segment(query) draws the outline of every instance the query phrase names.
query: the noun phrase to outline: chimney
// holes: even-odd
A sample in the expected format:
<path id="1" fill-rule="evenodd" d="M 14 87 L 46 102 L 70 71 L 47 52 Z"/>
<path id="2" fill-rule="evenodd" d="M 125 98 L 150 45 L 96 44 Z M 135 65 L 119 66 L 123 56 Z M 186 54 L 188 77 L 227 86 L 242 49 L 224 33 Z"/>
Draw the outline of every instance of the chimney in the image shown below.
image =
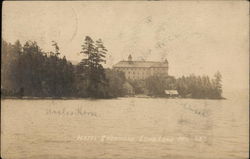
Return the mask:
<path id="1" fill-rule="evenodd" d="M 128 57 L 128 61 L 132 61 L 132 58 L 131 53 Z"/>

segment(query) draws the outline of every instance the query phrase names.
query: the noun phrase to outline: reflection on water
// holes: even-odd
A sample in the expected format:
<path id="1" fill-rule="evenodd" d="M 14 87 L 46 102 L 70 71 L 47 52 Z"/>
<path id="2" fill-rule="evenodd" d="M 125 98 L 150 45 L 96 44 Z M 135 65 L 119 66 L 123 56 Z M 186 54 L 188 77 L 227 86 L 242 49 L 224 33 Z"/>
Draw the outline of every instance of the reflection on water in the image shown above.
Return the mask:
<path id="1" fill-rule="evenodd" d="M 248 158 L 248 96 L 244 97 L 224 100 L 210 100 L 176 99 L 124 98 L 108 100 L 2 100 L 2 141 L 1 145 L 3 158 L 12 159 L 22 158 L 29 159 L 64 159 L 68 158 L 79 159 L 109 159 L 160 158 L 164 159 L 168 158 L 175 159 L 207 159 L 214 158 L 227 159 Z"/>

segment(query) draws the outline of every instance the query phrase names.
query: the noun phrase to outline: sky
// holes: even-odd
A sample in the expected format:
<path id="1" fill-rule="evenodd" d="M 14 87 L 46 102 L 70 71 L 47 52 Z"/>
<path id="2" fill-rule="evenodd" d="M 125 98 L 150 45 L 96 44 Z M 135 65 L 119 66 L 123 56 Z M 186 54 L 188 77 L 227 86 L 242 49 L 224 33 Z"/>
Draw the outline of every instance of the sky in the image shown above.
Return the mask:
<path id="1" fill-rule="evenodd" d="M 3 39 L 12 43 L 18 39 L 23 43 L 28 40 L 36 41 L 41 48 L 45 51 L 53 50 L 51 40 L 57 41 L 61 52 L 69 60 L 76 62 L 80 61 L 84 57 L 80 52 L 85 36 L 89 36 L 95 40 L 101 38 L 108 51 L 105 67 L 110 67 L 121 60 L 126 60 L 130 53 L 134 60 L 162 61 L 167 58 L 169 62 L 169 74 L 178 77 L 191 74 L 213 76 L 218 70 L 223 75 L 223 89 L 248 89 L 249 77 L 249 3 L 246 1 L 139 1 L 122 1 L 118 2 L 110 1 L 102 1 L 82 2 L 78 1 L 66 2 L 58 1 L 44 2 L 28 1 L 30 2 L 5 1 L 3 4 L 3 15 L 2 26 Z"/>

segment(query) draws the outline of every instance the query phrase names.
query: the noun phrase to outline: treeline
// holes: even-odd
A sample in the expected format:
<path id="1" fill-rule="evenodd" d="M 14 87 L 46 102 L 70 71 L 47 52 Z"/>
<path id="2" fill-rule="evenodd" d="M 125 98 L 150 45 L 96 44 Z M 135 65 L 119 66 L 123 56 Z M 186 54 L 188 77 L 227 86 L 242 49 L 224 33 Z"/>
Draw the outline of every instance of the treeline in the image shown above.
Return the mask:
<path id="1" fill-rule="evenodd" d="M 51 52 L 43 52 L 36 42 L 28 41 L 22 46 L 18 40 L 14 45 L 3 41 L 2 46 L 2 67 L 1 71 L 2 81 L 1 85 L 2 95 L 9 96 L 35 96 L 39 97 L 46 96 L 56 97 L 63 96 L 69 96 L 72 94 L 74 81 L 73 66 L 70 62 L 67 61 L 65 57 L 61 58 L 59 57 L 60 55 L 59 48 L 54 41 L 52 45 L 55 47 L 55 51 Z"/>
<path id="2" fill-rule="evenodd" d="M 12 44 L 2 40 L 2 51 L 1 76 L 1 96 L 4 97 L 9 96 L 20 97 L 24 96 L 35 97 L 82 97 L 105 98 L 109 98 L 124 95 L 120 92 L 125 78 L 120 72 L 109 70 L 105 71 L 102 65 L 105 60 L 106 49 L 100 39 L 95 42 L 89 37 L 87 36 L 84 41 L 81 52 L 84 55 L 82 60 L 79 64 L 75 66 L 64 57 L 61 57 L 60 49 L 56 42 L 52 41 L 53 51 L 46 52 L 41 49 L 36 42 L 28 41 L 23 45 L 18 41 Z"/>
<path id="3" fill-rule="evenodd" d="M 184 98 L 202 98 L 217 99 L 221 99 L 222 97 L 222 87 L 221 80 L 222 76 L 218 71 L 214 76 L 214 77 L 215 78 L 211 79 L 207 76 L 194 76 L 196 75 L 183 76 L 179 78 L 176 78 L 172 76 L 161 76 L 157 75 L 151 76 L 147 78 L 144 80 L 137 80 L 129 81 L 133 87 L 136 95 L 137 94 L 146 94 L 152 96 L 165 96 L 165 90 L 177 90 L 180 96 Z"/>
<path id="4" fill-rule="evenodd" d="M 1 97 L 7 97 L 11 96 L 16 97 L 21 97 L 25 96 L 32 97 L 51 97 L 56 98 L 65 97 L 96 98 L 107 98 L 120 97 L 131 94 L 131 86 L 133 90 L 133 94 L 143 94 L 151 96 L 165 96 L 165 90 L 177 90 L 180 96 L 186 98 L 203 98 L 218 99 L 222 98 L 221 74 L 218 71 L 212 79 L 207 76 L 197 76 L 193 75 L 176 78 L 172 76 L 161 76 L 157 75 L 151 76 L 143 80 L 126 80 L 124 73 L 110 69 L 104 69 L 103 65 L 108 50 L 105 47 L 101 39 L 95 41 L 87 35 L 84 40 L 80 51 L 83 57 L 80 63 L 73 65 L 61 54 L 60 49 L 57 43 L 52 40 L 53 51 L 46 52 L 41 49 L 35 41 L 26 41 L 23 46 L 18 40 L 13 44 L 12 44 L 2 40 L 2 46 L 1 79 Z"/>
<path id="5" fill-rule="evenodd" d="M 184 76 L 181 77 L 176 80 L 176 88 L 181 96 L 185 97 L 198 98 L 204 98 L 217 99 L 221 99 L 222 97 L 222 88 L 221 79 L 222 77 L 219 71 L 214 76 L 213 80 L 212 78 L 211 80 L 208 76 L 199 76 L 191 75 L 186 77 Z"/>

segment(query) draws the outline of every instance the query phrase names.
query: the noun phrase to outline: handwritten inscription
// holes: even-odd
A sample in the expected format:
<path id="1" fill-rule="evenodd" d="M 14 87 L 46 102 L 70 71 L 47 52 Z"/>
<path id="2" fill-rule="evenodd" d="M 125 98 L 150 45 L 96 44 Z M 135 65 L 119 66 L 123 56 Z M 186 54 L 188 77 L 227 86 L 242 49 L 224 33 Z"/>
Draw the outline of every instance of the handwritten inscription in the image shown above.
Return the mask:
<path id="1" fill-rule="evenodd" d="M 96 112 L 93 112 L 84 110 L 80 107 L 77 108 L 73 110 L 69 110 L 66 108 L 56 109 L 52 108 L 54 109 L 47 109 L 46 112 L 47 115 L 53 115 L 68 116 L 90 116 L 97 117 L 97 116 Z"/>
<path id="2" fill-rule="evenodd" d="M 183 136 L 172 136 L 167 137 L 159 136 L 155 137 L 143 136 L 131 137 L 133 136 L 109 136 L 105 135 L 99 136 L 84 136 L 78 135 L 76 138 L 77 141 L 88 142 L 157 142 L 161 143 L 176 142 L 187 142 L 191 141 L 198 142 L 206 142 L 207 140 L 207 136 L 195 136 L 191 137 Z"/>
<path id="3" fill-rule="evenodd" d="M 183 105 L 185 109 L 187 109 L 200 116 L 205 117 L 209 116 L 209 114 L 208 110 L 204 109 L 196 109 L 191 106 L 187 104 L 185 104 Z"/>

